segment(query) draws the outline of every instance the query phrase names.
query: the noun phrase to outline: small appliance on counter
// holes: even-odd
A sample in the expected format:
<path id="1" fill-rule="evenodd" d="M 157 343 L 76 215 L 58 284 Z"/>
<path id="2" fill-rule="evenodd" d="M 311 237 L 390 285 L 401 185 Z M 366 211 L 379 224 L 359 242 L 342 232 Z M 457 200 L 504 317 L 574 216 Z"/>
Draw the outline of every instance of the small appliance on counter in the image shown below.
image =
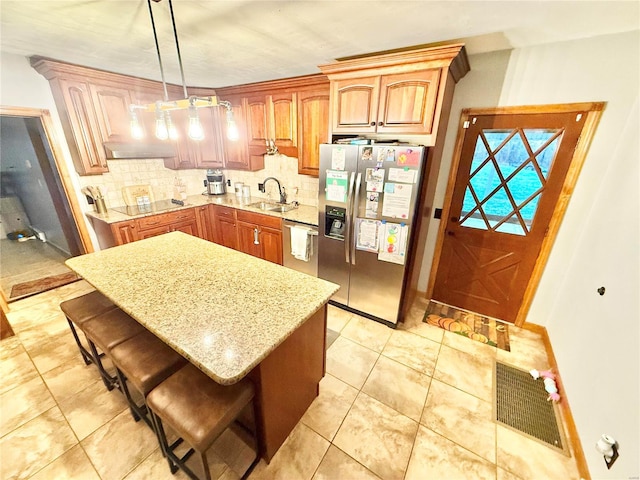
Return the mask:
<path id="1" fill-rule="evenodd" d="M 226 186 L 225 179 L 224 175 L 221 170 L 217 169 L 208 169 L 206 173 L 206 179 L 204 182 L 204 184 L 207 189 L 206 194 L 211 195 L 221 195 L 226 193 Z"/>

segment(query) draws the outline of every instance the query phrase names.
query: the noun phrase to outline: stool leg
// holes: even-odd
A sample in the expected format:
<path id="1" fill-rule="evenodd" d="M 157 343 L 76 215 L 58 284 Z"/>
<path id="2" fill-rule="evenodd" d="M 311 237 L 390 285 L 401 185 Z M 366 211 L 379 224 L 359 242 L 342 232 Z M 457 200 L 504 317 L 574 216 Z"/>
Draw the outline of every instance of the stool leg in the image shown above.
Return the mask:
<path id="1" fill-rule="evenodd" d="M 93 363 L 93 359 L 90 354 L 81 343 L 79 338 L 75 327 L 71 320 L 67 317 L 66 317 L 70 327 L 72 333 L 74 338 L 82 357 L 85 364 L 88 365 Z"/>
<path id="2" fill-rule="evenodd" d="M 211 480 L 211 476 L 206 454 L 206 452 L 199 452 L 201 459 L 203 470 L 205 476 L 205 480 Z"/>
<path id="3" fill-rule="evenodd" d="M 135 403 L 130 393 L 127 383 L 126 378 L 119 368 L 116 368 L 116 372 L 119 384 L 120 384 L 121 390 L 125 396 L 127 402 L 130 408 L 131 414 L 136 422 L 145 417 L 144 416 Z"/>
<path id="4" fill-rule="evenodd" d="M 101 360 L 101 354 L 98 353 L 94 343 L 87 338 L 97 368 L 102 378 L 104 384 L 109 391 L 113 390 L 114 387 L 117 386 L 117 377 L 110 376 L 104 367 Z"/>
<path id="5" fill-rule="evenodd" d="M 151 413 L 154 423 L 156 426 L 156 435 L 161 448 L 162 453 L 166 457 L 172 474 L 176 474 L 178 467 L 172 460 L 171 450 L 168 443 L 161 419 L 151 411 Z"/>

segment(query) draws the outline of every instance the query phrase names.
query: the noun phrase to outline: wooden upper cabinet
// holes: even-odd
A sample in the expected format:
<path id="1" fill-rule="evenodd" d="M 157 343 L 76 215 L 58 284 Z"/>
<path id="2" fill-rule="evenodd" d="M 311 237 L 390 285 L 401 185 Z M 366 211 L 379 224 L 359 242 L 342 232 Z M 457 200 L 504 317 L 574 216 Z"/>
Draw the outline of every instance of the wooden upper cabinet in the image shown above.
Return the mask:
<path id="1" fill-rule="evenodd" d="M 52 89 L 65 134 L 76 170 L 80 175 L 90 175 L 108 172 L 106 157 L 102 144 L 102 138 L 88 82 L 62 79 L 52 82 Z"/>
<path id="2" fill-rule="evenodd" d="M 334 101 L 333 106 L 332 131 L 336 133 L 367 133 L 371 132 L 386 133 L 431 134 L 441 69 L 428 70 L 366 78 L 338 80 L 332 86 Z"/>
<path id="3" fill-rule="evenodd" d="M 319 170 L 319 144 L 329 142 L 329 107 L 330 97 L 328 88 L 298 92 L 298 173 L 314 176 L 318 176 Z"/>
<path id="4" fill-rule="evenodd" d="M 297 144 L 296 93 L 284 91 L 271 94 L 258 94 L 246 96 L 248 146 L 252 154 L 265 155 L 267 143 L 272 141 L 277 146 L 280 153 L 293 157 L 297 156 Z"/>
<path id="5" fill-rule="evenodd" d="M 340 80 L 335 81 L 331 87 L 331 95 L 333 99 L 332 131 L 336 133 L 364 133 L 376 131 L 380 77 L 360 78 Z"/>
<path id="6" fill-rule="evenodd" d="M 470 70 L 463 43 L 440 46 L 405 50 L 391 53 L 353 58 L 319 66 L 320 70 L 329 78 L 331 86 L 330 123 L 332 134 L 400 134 L 423 135 L 425 145 L 434 145 L 441 116 L 449 112 L 454 84 Z"/>
<path id="7" fill-rule="evenodd" d="M 127 88 L 109 85 L 89 84 L 93 103 L 96 107 L 97 118 L 102 142 L 114 142 L 131 141 L 130 120 L 129 107 L 132 102 L 131 91 Z"/>
<path id="8" fill-rule="evenodd" d="M 233 141 L 228 139 L 226 121 L 223 130 L 225 138 L 226 156 L 226 168 L 238 170 L 260 170 L 264 168 L 264 159 L 263 155 L 250 155 L 249 144 L 247 109 L 246 97 L 238 96 L 227 96 L 225 95 L 220 98 L 231 103 L 233 116 L 238 130 L 239 136 L 238 140 Z"/>
<path id="9" fill-rule="evenodd" d="M 377 133 L 408 133 L 431 134 L 432 130 L 441 69 L 433 69 L 394 75 L 385 75 L 380 78 L 380 94 L 377 119 Z"/>
<path id="10" fill-rule="evenodd" d="M 216 89 L 220 99 L 230 101 L 234 106 L 234 115 L 242 135 L 240 118 L 244 123 L 244 141 L 241 147 L 247 150 L 239 152 L 247 155 L 244 162 L 238 160 L 242 156 L 232 152 L 238 152 L 239 147 L 233 147 L 227 141 L 227 168 L 234 169 L 257 170 L 264 168 L 264 158 L 267 148 L 267 143 L 272 139 L 280 154 L 301 159 L 304 166 L 298 172 L 317 176 L 317 157 L 320 143 L 327 141 L 329 124 L 328 119 L 329 83 L 325 75 L 310 75 L 306 76 Z M 306 131 L 307 125 L 312 129 Z"/>

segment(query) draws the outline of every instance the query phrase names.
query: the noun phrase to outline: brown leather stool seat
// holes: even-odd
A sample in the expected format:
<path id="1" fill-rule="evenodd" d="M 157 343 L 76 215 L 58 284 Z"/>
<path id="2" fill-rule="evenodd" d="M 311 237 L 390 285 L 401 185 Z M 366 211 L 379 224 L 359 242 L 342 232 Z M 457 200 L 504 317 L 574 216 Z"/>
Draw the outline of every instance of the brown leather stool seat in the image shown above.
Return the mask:
<path id="1" fill-rule="evenodd" d="M 89 352 L 81 342 L 78 336 L 75 326 L 78 326 L 81 330 L 83 324 L 88 320 L 108 311 L 117 308 L 115 304 L 105 296 L 98 291 L 94 291 L 89 293 L 61 303 L 60 308 L 66 317 L 75 340 L 85 364 L 96 363 L 91 352 Z"/>
<path id="2" fill-rule="evenodd" d="M 121 387 L 118 383 L 117 376 L 110 375 L 103 366 L 100 355 L 98 354 L 97 347 L 108 355 L 112 348 L 146 330 L 141 325 L 126 313 L 119 308 L 115 308 L 90 319 L 84 322 L 81 327 L 86 336 L 97 367 L 107 388 L 110 390 L 115 386 Z"/>
<path id="3" fill-rule="evenodd" d="M 206 452 L 220 435 L 238 418 L 245 408 L 249 407 L 253 415 L 254 386 L 247 378 L 228 386 L 218 384 L 194 366 L 188 364 L 151 391 L 147 397 L 147 404 L 150 409 L 157 428 L 158 438 L 162 449 L 168 460 L 171 471 L 175 473 L 179 467 L 192 478 L 198 478 L 185 463 L 195 450 L 200 456 L 206 480 L 211 478 L 207 463 Z M 164 431 L 163 422 L 169 425 L 180 438 L 170 446 Z M 175 449 L 184 439 L 192 448 L 181 459 L 174 453 Z M 247 477 L 259 459 L 258 453 L 243 478 Z M 255 441 L 256 452 L 259 452 Z"/>
<path id="4" fill-rule="evenodd" d="M 155 431 L 151 420 L 148 416 L 145 403 L 138 405 L 132 397 L 127 386 L 127 380 L 145 397 L 155 387 L 187 363 L 184 358 L 146 329 L 137 335 L 119 344 L 109 351 L 109 355 L 116 367 L 120 385 L 130 407 L 132 415 L 137 422 L 141 418 Z"/>

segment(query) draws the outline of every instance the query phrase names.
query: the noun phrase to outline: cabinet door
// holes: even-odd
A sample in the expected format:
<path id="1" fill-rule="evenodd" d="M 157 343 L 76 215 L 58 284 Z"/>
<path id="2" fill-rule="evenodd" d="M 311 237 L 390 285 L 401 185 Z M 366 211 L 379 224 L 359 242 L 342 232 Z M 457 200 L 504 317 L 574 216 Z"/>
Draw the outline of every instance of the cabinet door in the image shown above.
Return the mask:
<path id="1" fill-rule="evenodd" d="M 165 140 L 174 143 L 176 151 L 176 156 L 164 159 L 165 168 L 173 169 L 195 169 L 195 163 L 194 152 L 191 145 L 191 142 L 188 136 L 188 124 L 189 120 L 187 110 L 171 110 L 170 115 L 171 121 L 175 127 L 178 135 L 177 140 Z"/>
<path id="2" fill-rule="evenodd" d="M 269 107 L 267 103 L 267 96 L 263 94 L 258 94 L 245 97 L 247 140 L 249 147 L 260 147 L 264 153 L 267 140 L 272 138 L 269 126 Z"/>
<path id="3" fill-rule="evenodd" d="M 290 92 L 279 92 L 270 95 L 268 104 L 270 112 L 269 113 L 270 127 L 269 138 L 273 139 L 275 144 L 278 148 L 280 153 L 292 157 L 298 157 L 297 128 L 297 98 L 296 93 Z"/>
<path id="4" fill-rule="evenodd" d="M 139 122 L 143 130 L 144 141 L 149 142 L 162 142 L 155 137 L 156 120 L 156 116 L 155 112 L 150 112 L 142 110 L 136 110 L 136 114 Z M 145 105 L 154 103 L 164 97 L 162 88 L 154 89 L 135 87 L 131 92 L 132 103 L 140 105 Z"/>
<path id="5" fill-rule="evenodd" d="M 97 119 L 100 131 L 102 142 L 113 141 L 131 141 L 129 107 L 132 102 L 130 92 L 127 88 L 104 85 L 95 85 L 90 85 L 91 96 L 97 115 Z"/>
<path id="6" fill-rule="evenodd" d="M 199 118 L 204 132 L 204 139 L 197 141 L 192 140 L 191 142 L 196 168 L 205 168 L 207 169 L 224 168 L 226 152 L 223 125 L 225 121 L 225 109 L 222 107 L 208 107 L 198 109 Z"/>
<path id="7" fill-rule="evenodd" d="M 377 133 L 397 133 L 428 134 L 432 132 L 441 69 L 434 69 L 391 75 L 381 76 L 380 97 L 377 122 Z"/>
<path id="8" fill-rule="evenodd" d="M 60 80 L 60 85 L 63 105 L 57 105 L 76 170 L 81 175 L 103 174 L 108 171 L 106 156 L 102 144 L 102 139 L 96 117 L 96 113 L 92 102 L 88 82 L 68 80 Z"/>
<path id="9" fill-rule="evenodd" d="M 255 224 L 238 221 L 237 225 L 238 239 L 238 250 L 242 252 L 259 258 L 263 258 L 262 246 L 260 240 L 260 228 Z"/>
<path id="10" fill-rule="evenodd" d="M 196 207 L 195 210 L 197 226 L 197 236 L 204 239 L 209 241 L 214 242 L 214 223 L 212 211 L 211 206 L 206 205 L 204 206 Z"/>
<path id="11" fill-rule="evenodd" d="M 261 248 L 261 258 L 277 264 L 282 265 L 283 261 L 282 246 L 282 235 L 281 231 L 265 227 L 259 227 L 259 240 Z"/>
<path id="12" fill-rule="evenodd" d="M 380 82 L 380 76 L 363 78 L 339 80 L 332 82 L 332 133 L 361 133 L 376 132 L 376 127 Z"/>
<path id="13" fill-rule="evenodd" d="M 238 243 L 236 225 L 236 214 L 235 209 L 216 205 L 212 205 L 212 209 L 214 224 L 214 242 L 233 249 L 238 249 Z"/>
<path id="14" fill-rule="evenodd" d="M 242 97 L 226 97 L 223 99 L 231 102 L 233 115 L 239 134 L 239 139 L 235 141 L 228 140 L 227 134 L 226 121 L 224 130 L 226 142 L 226 168 L 240 170 L 259 170 L 264 168 L 264 156 L 255 154 L 250 155 L 249 151 L 247 131 L 247 123 L 245 103 Z"/>
<path id="15" fill-rule="evenodd" d="M 137 234 L 136 221 L 124 221 L 111 224 L 111 231 L 115 241 L 115 245 L 120 245 L 133 242 L 139 239 Z"/>
<path id="16" fill-rule="evenodd" d="M 314 176 L 318 177 L 319 165 L 319 144 L 329 141 L 329 89 L 327 85 L 327 88 L 322 90 L 303 92 L 298 92 L 298 173 Z"/>

